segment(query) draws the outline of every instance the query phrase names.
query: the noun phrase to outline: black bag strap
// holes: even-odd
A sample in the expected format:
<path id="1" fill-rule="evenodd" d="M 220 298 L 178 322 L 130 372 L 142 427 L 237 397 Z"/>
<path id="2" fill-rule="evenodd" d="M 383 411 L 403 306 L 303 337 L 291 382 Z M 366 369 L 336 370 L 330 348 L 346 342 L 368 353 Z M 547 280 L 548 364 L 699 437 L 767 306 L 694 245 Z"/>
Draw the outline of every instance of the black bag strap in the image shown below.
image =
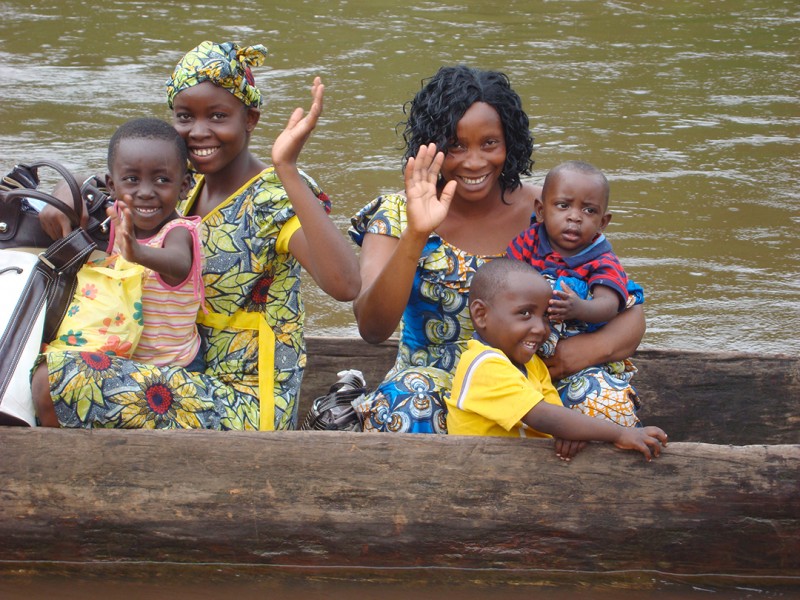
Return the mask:
<path id="1" fill-rule="evenodd" d="M 60 200 L 49 194 L 35 189 L 16 189 L 5 193 L 4 197 L 7 202 L 16 198 L 24 199 L 29 198 L 40 200 L 62 211 L 68 217 L 73 228 L 80 226 L 80 218 L 79 213 L 82 213 L 82 200 L 76 203 L 81 209 L 77 212 Z"/>
<path id="2" fill-rule="evenodd" d="M 34 276 L 46 281 L 47 307 L 43 335 L 43 341 L 48 342 L 54 338 L 65 316 L 77 284 L 77 273 L 89 258 L 96 245 L 86 230 L 77 227 L 70 234 L 54 242 L 43 252 L 38 255 L 39 261 L 36 266 Z"/>
<path id="3" fill-rule="evenodd" d="M 58 172 L 64 180 L 69 188 L 72 200 L 72 207 L 51 195 L 34 188 L 20 187 L 6 191 L 0 191 L 0 199 L 7 201 L 15 199 L 33 198 L 44 202 L 60 210 L 65 213 L 74 227 L 79 227 L 84 210 L 81 189 L 74 176 L 66 167 L 54 161 L 46 160 L 41 160 L 28 164 L 21 164 L 16 166 L 14 171 L 27 174 L 25 179 L 30 183 L 39 181 L 38 169 L 42 167 L 48 167 Z"/>
<path id="4" fill-rule="evenodd" d="M 69 169 L 57 162 L 43 159 L 32 163 L 26 166 L 34 172 L 38 176 L 38 169 L 41 167 L 48 167 L 58 172 L 67 184 L 69 188 L 73 202 L 73 209 L 77 216 L 79 224 L 83 214 L 83 204 L 80 186 Z"/>

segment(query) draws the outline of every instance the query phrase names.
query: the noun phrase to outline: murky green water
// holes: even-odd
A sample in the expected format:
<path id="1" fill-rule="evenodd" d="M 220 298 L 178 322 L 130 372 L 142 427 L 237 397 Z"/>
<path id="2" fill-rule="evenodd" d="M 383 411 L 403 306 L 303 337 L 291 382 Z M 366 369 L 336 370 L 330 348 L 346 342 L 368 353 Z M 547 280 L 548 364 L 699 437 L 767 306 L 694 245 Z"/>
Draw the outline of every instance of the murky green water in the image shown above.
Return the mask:
<path id="1" fill-rule="evenodd" d="M 253 146 L 266 159 L 270 144 L 295 106 L 307 105 L 312 78 L 319 74 L 326 83 L 325 115 L 302 157 L 304 166 L 333 198 L 336 221 L 344 232 L 350 215 L 381 191 L 400 189 L 401 140 L 394 128 L 403 117 L 401 107 L 442 64 L 464 63 L 505 71 L 523 99 L 536 139 L 534 178 L 540 181 L 550 167 L 572 157 L 588 160 L 606 171 L 611 181 L 614 218 L 607 232 L 629 273 L 646 288 L 648 328 L 644 346 L 795 353 L 800 350 L 800 209 L 800 80 L 798 26 L 800 11 L 796 0 L 531 1 L 527 0 L 406 3 L 384 0 L 262 2 L 243 0 L 235 3 L 114 1 L 90 3 L 69 0 L 0 2 L 0 172 L 17 162 L 46 157 L 60 160 L 75 169 L 103 171 L 107 139 L 123 120 L 144 114 L 167 118 L 163 82 L 182 53 L 205 39 L 263 43 L 271 51 L 270 63 L 255 72 L 268 100 Z M 308 282 L 309 334 L 357 335 L 349 305 L 329 301 Z"/>
<path id="2" fill-rule="evenodd" d="M 753 0 L 629 2 L 584 0 L 532 2 L 528 0 L 401 3 L 387 0 L 207 3 L 43 2 L 0 2 L 1 169 L 38 157 L 56 157 L 75 168 L 103 170 L 106 140 L 121 121 L 139 115 L 166 116 L 163 82 L 180 54 L 204 39 L 265 43 L 272 59 L 255 73 L 269 100 L 254 145 L 263 157 L 294 106 L 307 104 L 310 81 L 319 73 L 327 84 L 325 117 L 303 156 L 304 166 L 334 199 L 336 220 L 344 232 L 349 216 L 380 191 L 400 189 L 400 140 L 394 127 L 403 117 L 401 106 L 440 65 L 462 62 L 505 71 L 525 102 L 536 140 L 534 176 L 539 181 L 550 167 L 570 157 L 592 161 L 606 171 L 612 180 L 613 221 L 607 233 L 628 270 L 647 289 L 648 346 L 774 352 L 800 350 L 799 184 L 800 164 L 800 81 L 797 3 L 793 0 Z M 308 284 L 309 333 L 357 335 L 349 305 L 332 302 Z"/>

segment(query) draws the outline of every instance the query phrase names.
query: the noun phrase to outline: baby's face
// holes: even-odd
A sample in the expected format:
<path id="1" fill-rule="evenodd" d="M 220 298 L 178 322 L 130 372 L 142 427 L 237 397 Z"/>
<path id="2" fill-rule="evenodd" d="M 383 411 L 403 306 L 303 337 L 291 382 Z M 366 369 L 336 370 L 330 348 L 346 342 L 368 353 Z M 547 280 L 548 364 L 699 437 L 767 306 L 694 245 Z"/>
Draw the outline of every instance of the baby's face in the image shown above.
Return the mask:
<path id="1" fill-rule="evenodd" d="M 551 288 L 544 278 L 534 271 L 528 274 L 514 273 L 504 286 L 486 305 L 485 325 L 480 332 L 481 336 L 492 346 L 501 350 L 516 364 L 523 365 L 530 360 L 547 337 L 549 330 L 549 325 L 545 315 L 552 292 Z"/>
<path id="2" fill-rule="evenodd" d="M 573 256 L 589 246 L 595 238 L 607 225 L 611 216 L 607 211 L 607 205 L 601 180 L 597 176 L 576 171 L 565 170 L 558 174 L 555 180 L 546 188 L 546 194 L 537 205 L 537 217 L 543 222 L 553 249 L 564 257 Z"/>

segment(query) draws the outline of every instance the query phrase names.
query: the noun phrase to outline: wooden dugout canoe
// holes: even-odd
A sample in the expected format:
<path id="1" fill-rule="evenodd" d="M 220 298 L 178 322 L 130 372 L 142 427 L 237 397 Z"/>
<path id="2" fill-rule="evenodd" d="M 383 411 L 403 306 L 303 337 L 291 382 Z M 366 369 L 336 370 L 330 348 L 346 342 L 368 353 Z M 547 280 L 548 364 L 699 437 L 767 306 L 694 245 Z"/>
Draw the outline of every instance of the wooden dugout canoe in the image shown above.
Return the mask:
<path id="1" fill-rule="evenodd" d="M 373 435 L 344 432 L 76 431 L 0 428 L 0 540 L 0 564 L 6 566 L 66 565 L 133 564 L 259 566 L 364 573 L 391 569 L 393 579 L 406 572 L 476 569 L 488 577 L 515 580 L 557 573 L 562 577 L 656 572 L 696 578 L 721 577 L 726 581 L 800 586 L 800 437 L 797 414 L 800 384 L 799 360 L 788 356 L 745 356 L 651 350 L 637 353 L 637 384 L 645 404 L 644 420 L 664 427 L 672 440 L 659 459 L 647 464 L 638 453 L 619 451 L 606 444 L 592 445 L 568 464 L 556 459 L 549 441 L 445 436 Z M 394 360 L 395 343 L 370 346 L 358 340 L 311 338 L 303 405 L 326 391 L 342 368 L 360 368 L 374 385 Z"/>

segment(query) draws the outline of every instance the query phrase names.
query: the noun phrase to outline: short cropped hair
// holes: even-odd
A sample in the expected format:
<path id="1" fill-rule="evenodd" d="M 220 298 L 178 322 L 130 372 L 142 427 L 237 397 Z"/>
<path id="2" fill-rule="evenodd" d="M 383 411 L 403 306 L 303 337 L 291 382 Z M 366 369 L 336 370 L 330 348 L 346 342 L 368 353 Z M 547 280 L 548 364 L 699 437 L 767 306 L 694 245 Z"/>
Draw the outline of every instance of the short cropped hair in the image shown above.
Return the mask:
<path id="1" fill-rule="evenodd" d="M 562 173 L 568 171 L 578 172 L 587 175 L 597 177 L 603 187 L 603 196 L 605 208 L 609 206 L 610 188 L 608 180 L 602 171 L 593 165 L 587 162 L 576 160 L 571 160 L 562 163 L 551 169 L 546 176 L 543 184 L 542 193 L 542 199 L 546 196 L 547 189 L 558 177 Z"/>
<path id="2" fill-rule="evenodd" d="M 179 156 L 180 162 L 187 169 L 189 160 L 188 149 L 184 140 L 172 125 L 162 120 L 155 118 L 136 118 L 125 123 L 118 128 L 112 136 L 108 148 L 107 163 L 109 171 L 112 171 L 112 167 L 121 139 L 158 139 L 173 143 Z"/>
<path id="3" fill-rule="evenodd" d="M 405 104 L 404 111 L 407 116 L 403 136 L 406 146 L 403 162 L 404 168 L 409 158 L 415 156 L 421 147 L 434 142 L 438 149 L 446 153 L 449 145 L 456 137 L 457 125 L 467 110 L 476 102 L 483 102 L 493 107 L 498 113 L 503 127 L 507 156 L 500 179 L 501 192 L 512 191 L 521 186 L 520 175 L 530 175 L 532 166 L 533 138 L 530 132 L 529 118 L 523 109 L 520 97 L 512 88 L 506 75 L 496 71 L 487 71 L 461 65 L 449 67 L 443 67 L 430 79 L 423 81 L 423 86 L 413 99 Z"/>
<path id="4" fill-rule="evenodd" d="M 496 295 L 506 289 L 508 283 L 514 274 L 538 274 L 535 268 L 526 262 L 504 257 L 500 257 L 483 264 L 476 272 L 471 282 L 469 290 L 469 301 L 470 305 L 475 299 L 490 303 Z"/>

